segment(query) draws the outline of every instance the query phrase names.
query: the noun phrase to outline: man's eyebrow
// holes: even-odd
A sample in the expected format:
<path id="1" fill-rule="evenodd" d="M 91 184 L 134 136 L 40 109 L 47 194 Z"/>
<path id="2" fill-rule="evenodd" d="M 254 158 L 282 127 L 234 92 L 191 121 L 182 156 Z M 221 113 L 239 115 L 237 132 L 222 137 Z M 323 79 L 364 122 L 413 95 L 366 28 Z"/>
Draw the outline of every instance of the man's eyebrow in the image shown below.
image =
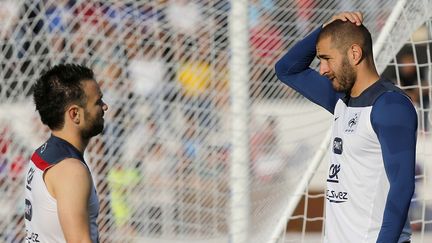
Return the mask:
<path id="1" fill-rule="evenodd" d="M 326 59 L 330 58 L 328 55 L 324 54 L 318 54 L 315 56 L 319 59 Z"/>

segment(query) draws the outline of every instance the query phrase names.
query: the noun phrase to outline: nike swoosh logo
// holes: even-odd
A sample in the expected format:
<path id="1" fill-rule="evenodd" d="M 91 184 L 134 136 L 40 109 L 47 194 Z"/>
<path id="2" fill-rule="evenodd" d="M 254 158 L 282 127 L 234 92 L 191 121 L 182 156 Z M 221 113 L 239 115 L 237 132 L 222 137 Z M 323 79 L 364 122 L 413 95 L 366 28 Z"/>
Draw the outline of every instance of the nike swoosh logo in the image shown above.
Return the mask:
<path id="1" fill-rule="evenodd" d="M 334 121 L 335 121 L 340 117 L 336 117 L 335 119 L 334 117 Z"/>

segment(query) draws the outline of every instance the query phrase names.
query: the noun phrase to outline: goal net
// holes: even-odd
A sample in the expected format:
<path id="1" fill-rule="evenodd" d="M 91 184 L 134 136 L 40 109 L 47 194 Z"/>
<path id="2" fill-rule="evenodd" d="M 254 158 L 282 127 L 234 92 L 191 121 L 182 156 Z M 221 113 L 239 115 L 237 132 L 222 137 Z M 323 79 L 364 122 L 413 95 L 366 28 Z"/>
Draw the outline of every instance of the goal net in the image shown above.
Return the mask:
<path id="1" fill-rule="evenodd" d="M 338 12 L 344 10 L 361 10 L 373 37 L 378 69 L 411 95 L 416 104 L 419 118 L 418 145 L 418 185 L 410 216 L 419 242 L 427 242 L 427 231 L 432 228 L 431 196 L 427 191 L 432 160 L 430 100 L 432 75 L 431 40 L 431 0 L 391 1 L 248 0 L 100 0 L 0 0 L 0 77 L 0 242 L 23 242 L 25 237 L 23 192 L 26 167 L 31 154 L 50 135 L 48 129 L 41 124 L 32 102 L 31 86 L 42 72 L 55 64 L 72 62 L 87 65 L 94 70 L 109 108 L 104 133 L 92 139 L 84 155 L 92 170 L 101 205 L 99 223 L 101 242 L 205 242 L 209 243 L 282 242 L 305 242 L 320 241 L 323 227 L 324 177 L 328 172 L 320 167 L 321 161 L 325 164 L 328 140 L 326 135 L 330 125 L 330 115 L 278 81 L 273 70 L 275 61 L 296 42 Z"/>

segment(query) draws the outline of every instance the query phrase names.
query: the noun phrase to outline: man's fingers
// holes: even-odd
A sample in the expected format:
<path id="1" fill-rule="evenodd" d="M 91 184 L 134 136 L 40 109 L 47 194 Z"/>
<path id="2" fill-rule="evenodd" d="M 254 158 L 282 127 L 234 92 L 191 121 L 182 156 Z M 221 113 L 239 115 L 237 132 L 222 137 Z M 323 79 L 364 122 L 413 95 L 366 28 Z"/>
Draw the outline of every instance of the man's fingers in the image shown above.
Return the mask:
<path id="1" fill-rule="evenodd" d="M 363 22 L 363 14 L 361 12 L 357 11 L 358 12 L 354 12 L 354 13 L 358 18 L 361 23 Z"/>
<path id="2" fill-rule="evenodd" d="M 360 25 L 363 23 L 363 15 L 359 12 L 351 12 L 349 13 L 351 18 L 350 17 L 351 22 L 355 24 Z"/>
<path id="3" fill-rule="evenodd" d="M 362 24 L 363 20 L 363 16 L 361 12 L 357 11 L 358 12 L 342 12 L 338 14 L 333 16 L 330 21 L 324 24 L 323 27 L 324 27 L 332 22 L 336 20 L 348 21 L 359 26 Z"/>
<path id="4" fill-rule="evenodd" d="M 357 25 L 361 25 L 362 21 L 360 15 L 356 14 L 358 13 L 352 12 L 348 12 L 346 13 L 345 14 L 346 18 L 351 22 Z"/>
<path id="5" fill-rule="evenodd" d="M 357 25 L 361 25 L 363 21 L 363 16 L 361 12 L 342 12 L 338 14 L 334 16 L 333 16 L 331 20 L 328 24 L 336 20 L 349 21 Z"/>

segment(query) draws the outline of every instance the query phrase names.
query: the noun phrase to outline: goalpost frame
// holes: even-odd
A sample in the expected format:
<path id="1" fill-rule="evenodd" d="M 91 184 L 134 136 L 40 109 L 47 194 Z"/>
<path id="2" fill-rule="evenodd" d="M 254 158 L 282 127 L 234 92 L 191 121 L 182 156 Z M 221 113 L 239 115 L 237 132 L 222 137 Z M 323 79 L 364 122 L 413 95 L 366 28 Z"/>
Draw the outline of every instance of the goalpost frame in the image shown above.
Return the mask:
<path id="1" fill-rule="evenodd" d="M 231 0 L 231 11 L 229 17 L 229 38 L 231 55 L 230 60 L 230 78 L 231 110 L 232 117 L 231 122 L 232 135 L 231 138 L 232 152 L 230 168 L 230 194 L 229 243 L 247 243 L 250 233 L 249 225 L 250 217 L 250 185 L 249 166 L 250 162 L 249 155 L 249 123 L 250 119 L 249 82 L 249 39 L 248 16 L 248 0 Z"/>

